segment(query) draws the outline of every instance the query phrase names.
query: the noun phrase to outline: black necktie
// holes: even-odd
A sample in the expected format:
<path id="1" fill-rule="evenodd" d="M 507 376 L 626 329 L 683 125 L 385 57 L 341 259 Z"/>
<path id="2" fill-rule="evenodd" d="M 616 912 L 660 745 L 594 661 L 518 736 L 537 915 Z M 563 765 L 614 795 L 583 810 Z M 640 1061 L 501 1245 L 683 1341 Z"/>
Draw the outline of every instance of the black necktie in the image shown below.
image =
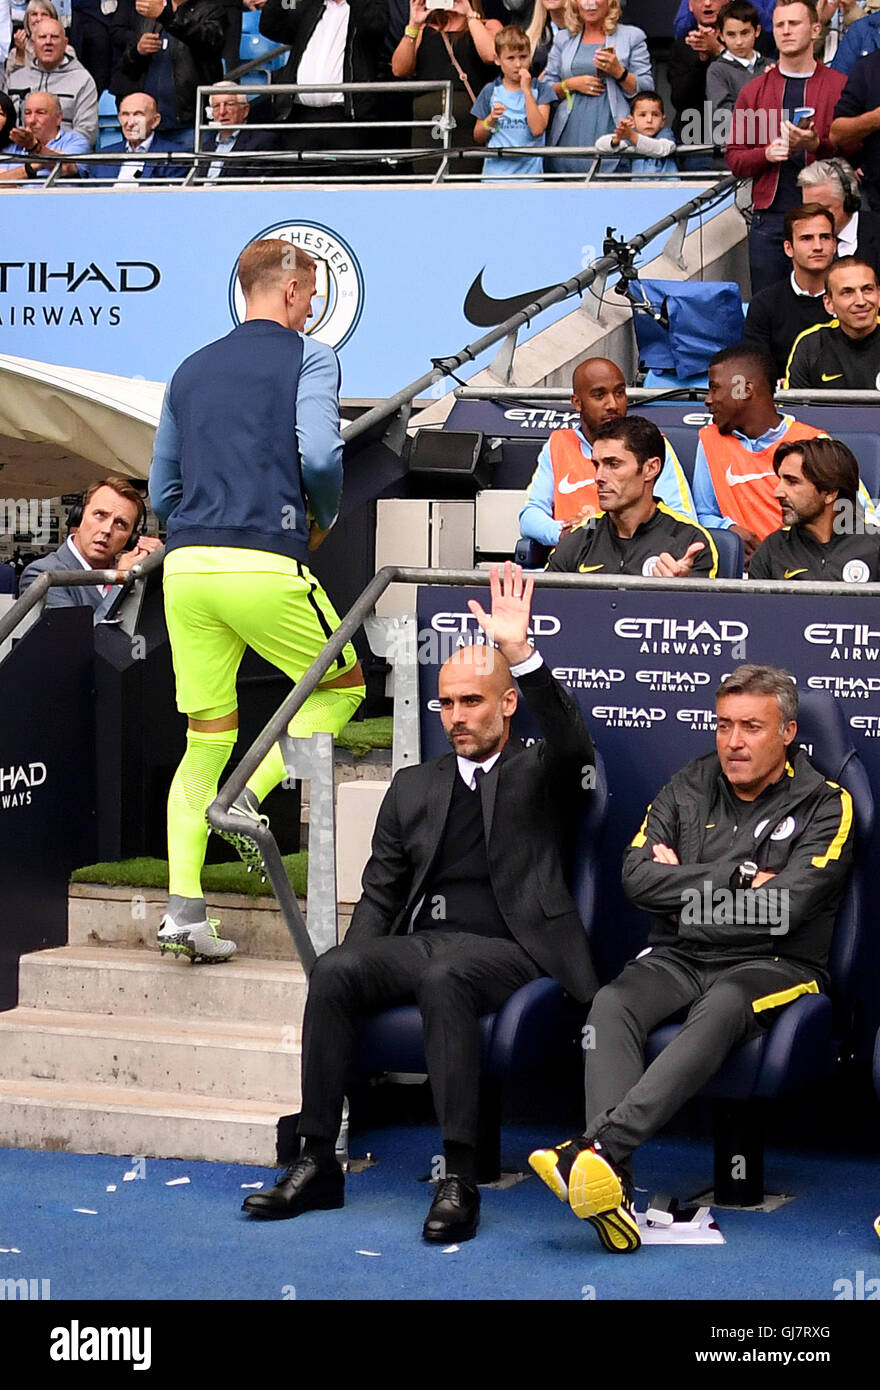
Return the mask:
<path id="1" fill-rule="evenodd" d="M 473 789 L 476 793 L 480 793 L 480 786 L 482 782 L 487 775 L 486 771 L 482 768 L 478 767 L 475 771 L 474 776 L 474 785 Z"/>

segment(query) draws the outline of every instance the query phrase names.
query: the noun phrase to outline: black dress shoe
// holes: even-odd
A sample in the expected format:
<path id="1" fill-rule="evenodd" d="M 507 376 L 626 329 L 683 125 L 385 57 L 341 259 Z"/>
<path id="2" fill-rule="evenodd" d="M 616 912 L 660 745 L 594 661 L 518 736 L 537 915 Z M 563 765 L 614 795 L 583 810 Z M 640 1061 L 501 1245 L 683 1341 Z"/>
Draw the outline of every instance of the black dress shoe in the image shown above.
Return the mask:
<path id="1" fill-rule="evenodd" d="M 338 1163 L 333 1162 L 332 1166 L 319 1164 L 314 1158 L 304 1156 L 297 1160 L 287 1171 L 279 1183 L 267 1192 L 252 1193 L 243 1201 L 242 1210 L 252 1216 L 264 1219 L 279 1219 L 295 1217 L 306 1211 L 338 1209 L 344 1206 L 344 1175 Z"/>
<path id="2" fill-rule="evenodd" d="M 423 1229 L 423 1236 L 426 1241 L 434 1243 L 451 1243 L 472 1239 L 475 1235 L 479 1224 L 480 1206 L 480 1193 L 476 1187 L 453 1175 L 440 1181 Z"/>

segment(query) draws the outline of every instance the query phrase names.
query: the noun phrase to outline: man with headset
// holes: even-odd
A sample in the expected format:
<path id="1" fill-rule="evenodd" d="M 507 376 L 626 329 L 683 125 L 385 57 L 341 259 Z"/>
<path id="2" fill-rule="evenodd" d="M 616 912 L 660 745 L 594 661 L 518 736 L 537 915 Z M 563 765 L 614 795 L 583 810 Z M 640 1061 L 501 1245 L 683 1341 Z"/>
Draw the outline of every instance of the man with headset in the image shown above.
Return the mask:
<path id="1" fill-rule="evenodd" d="M 818 203 L 830 211 L 834 219 L 834 232 L 837 239 L 837 256 L 859 255 L 880 272 L 880 216 L 877 212 L 867 211 L 863 206 L 858 179 L 852 166 L 840 157 L 813 162 L 800 172 L 798 180 L 804 202 Z"/>
<path id="2" fill-rule="evenodd" d="M 27 566 L 22 574 L 19 589 L 21 595 L 44 572 L 82 569 L 112 569 L 124 574 L 161 544 L 158 540 L 141 534 L 146 518 L 146 507 L 142 497 L 129 481 L 119 477 L 112 476 L 93 484 L 85 493 L 81 502 L 74 505 L 68 517 L 69 536 L 57 550 Z M 119 593 L 117 585 L 57 586 L 49 588 L 46 607 L 89 606 L 93 608 L 95 625 L 108 619 Z"/>

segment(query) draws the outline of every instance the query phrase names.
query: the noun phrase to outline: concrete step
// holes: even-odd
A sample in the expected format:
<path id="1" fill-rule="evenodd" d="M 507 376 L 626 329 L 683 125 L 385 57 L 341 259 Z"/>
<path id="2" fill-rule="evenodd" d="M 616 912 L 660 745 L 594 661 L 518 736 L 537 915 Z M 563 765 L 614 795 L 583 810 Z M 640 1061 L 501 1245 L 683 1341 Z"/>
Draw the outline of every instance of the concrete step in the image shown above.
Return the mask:
<path id="1" fill-rule="evenodd" d="M 299 1105 L 300 1027 L 292 1015 L 289 1025 L 204 1019 L 194 1023 L 176 1018 L 127 1015 L 114 1016 L 18 1007 L 0 1015 L 0 1076 L 24 1081 L 30 1078 L 73 1083 L 94 1082 L 238 1100 L 277 1101 L 283 1113 L 293 1113 Z"/>
<path id="2" fill-rule="evenodd" d="M 154 949 L 160 920 L 167 904 L 167 893 L 163 890 L 78 883 L 70 885 L 68 895 L 68 943 L 79 946 L 110 946 L 134 949 L 148 947 Z M 295 948 L 274 897 L 256 898 L 233 894 L 209 894 L 206 899 L 209 915 L 220 918 L 222 935 L 234 940 L 238 947 L 238 958 L 255 957 L 266 960 L 296 960 Z M 352 910 L 351 905 L 339 904 L 340 940 L 347 929 Z M 300 907 L 305 911 L 305 903 L 300 899 Z"/>
<path id="3" fill-rule="evenodd" d="M 123 1086 L 8 1078 L 0 1080 L 0 1133 L 5 1147 L 162 1158 L 169 1157 L 275 1167 L 277 1119 L 288 1108 L 266 1100 L 237 1101 L 159 1090 L 131 1090 Z"/>
<path id="4" fill-rule="evenodd" d="M 88 946 L 69 946 L 34 952 L 21 957 L 19 971 L 19 1006 L 31 1009 L 112 1015 L 143 1015 L 180 1018 L 184 1020 L 227 1019 L 264 1024 L 297 1025 L 302 1020 L 307 980 L 299 962 L 240 958 L 215 965 L 193 965 L 182 958 L 161 957 L 157 950 L 135 950 Z"/>

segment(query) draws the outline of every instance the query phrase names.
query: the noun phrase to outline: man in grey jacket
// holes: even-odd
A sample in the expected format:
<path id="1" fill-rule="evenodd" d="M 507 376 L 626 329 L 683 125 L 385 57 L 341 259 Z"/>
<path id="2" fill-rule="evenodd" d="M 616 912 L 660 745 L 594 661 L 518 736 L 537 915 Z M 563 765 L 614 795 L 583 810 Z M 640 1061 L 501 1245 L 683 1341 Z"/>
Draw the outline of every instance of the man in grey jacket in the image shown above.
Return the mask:
<path id="1" fill-rule="evenodd" d="M 147 511 L 141 496 L 128 480 L 110 476 L 102 482 L 93 484 L 84 495 L 81 517 L 67 539 L 57 550 L 26 567 L 21 577 L 19 591 L 22 595 L 42 573 L 79 569 L 110 569 L 124 574 L 159 546 L 160 541 L 138 534 L 135 546 L 129 544 L 142 525 Z M 46 607 L 92 606 L 96 625 L 108 618 L 120 591 L 116 585 L 95 585 L 54 586 L 48 590 Z"/>
<path id="2" fill-rule="evenodd" d="M 33 63 L 28 62 L 13 72 L 9 80 L 9 96 L 23 108 L 24 99 L 32 92 L 47 91 L 55 95 L 61 106 L 61 127 L 63 131 L 73 130 L 85 137 L 90 147 L 94 147 L 98 128 L 98 94 L 94 80 L 78 59 L 67 54 L 67 39 L 63 25 L 57 20 L 43 18 L 34 25 L 32 35 L 35 56 Z"/>

